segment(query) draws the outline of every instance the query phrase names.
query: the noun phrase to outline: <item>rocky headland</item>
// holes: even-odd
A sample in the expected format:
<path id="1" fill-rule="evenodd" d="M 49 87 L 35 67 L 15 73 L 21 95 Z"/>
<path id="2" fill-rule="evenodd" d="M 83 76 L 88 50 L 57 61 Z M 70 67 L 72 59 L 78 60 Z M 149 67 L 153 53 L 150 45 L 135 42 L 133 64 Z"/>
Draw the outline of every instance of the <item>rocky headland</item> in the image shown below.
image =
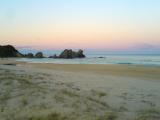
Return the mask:
<path id="1" fill-rule="evenodd" d="M 22 54 L 12 46 L 11 45 L 1 46 L 0 44 L 0 57 L 3 57 L 1 58 L 6 57 L 23 57 L 23 54 Z"/>
<path id="2" fill-rule="evenodd" d="M 0 46 L 0 57 L 2 58 L 11 57 L 15 57 L 30 58 L 45 58 L 45 57 L 42 52 L 37 52 L 35 55 L 32 53 L 23 54 L 19 52 L 16 48 L 11 45 L 7 45 L 5 46 Z M 66 59 L 79 58 L 83 58 L 86 56 L 83 54 L 83 50 L 81 50 L 81 49 L 77 51 L 78 52 L 71 50 L 73 49 L 66 49 L 59 54 L 61 55 L 56 55 L 55 53 L 55 55 L 48 57 L 51 58 L 62 58 Z"/>

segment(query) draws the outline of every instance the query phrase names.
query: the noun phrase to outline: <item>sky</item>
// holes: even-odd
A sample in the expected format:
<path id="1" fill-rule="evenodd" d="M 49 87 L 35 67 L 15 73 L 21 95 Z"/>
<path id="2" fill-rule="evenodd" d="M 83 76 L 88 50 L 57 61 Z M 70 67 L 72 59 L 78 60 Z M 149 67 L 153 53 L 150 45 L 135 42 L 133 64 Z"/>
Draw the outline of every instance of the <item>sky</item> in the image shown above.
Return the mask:
<path id="1" fill-rule="evenodd" d="M 0 0 L 0 44 L 3 45 L 10 44 L 14 45 L 19 48 L 52 49 L 60 49 L 69 48 L 78 49 L 109 50 L 133 50 L 146 51 L 150 50 L 154 52 L 155 51 L 160 51 L 160 0 Z"/>

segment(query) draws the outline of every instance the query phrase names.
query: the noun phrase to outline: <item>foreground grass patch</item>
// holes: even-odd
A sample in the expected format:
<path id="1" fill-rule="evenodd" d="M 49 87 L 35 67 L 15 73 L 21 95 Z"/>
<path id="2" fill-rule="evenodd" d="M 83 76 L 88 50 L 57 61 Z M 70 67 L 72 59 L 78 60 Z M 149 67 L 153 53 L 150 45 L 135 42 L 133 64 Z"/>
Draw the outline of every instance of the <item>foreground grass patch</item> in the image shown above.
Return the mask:
<path id="1" fill-rule="evenodd" d="M 68 116 L 62 114 L 57 112 L 53 112 L 47 115 L 40 116 L 36 117 L 37 116 L 31 117 L 30 116 L 28 120 L 69 120 L 68 117 Z"/>
<path id="2" fill-rule="evenodd" d="M 98 120 L 116 120 L 118 117 L 117 113 L 113 112 L 106 112 L 105 115 L 97 119 Z"/>
<path id="3" fill-rule="evenodd" d="M 136 120 L 160 120 L 160 110 L 158 109 L 153 108 L 151 109 L 143 110 L 139 112 L 138 117 L 137 116 Z"/>
<path id="4" fill-rule="evenodd" d="M 91 93 L 94 95 L 99 97 L 100 98 L 106 96 L 108 94 L 106 92 L 95 90 L 91 90 Z"/>
<path id="5" fill-rule="evenodd" d="M 70 97 L 78 97 L 79 96 L 76 92 L 65 89 L 62 89 L 61 92 L 65 95 L 69 96 Z"/>
<path id="6" fill-rule="evenodd" d="M 93 98 L 89 96 L 89 97 L 86 98 L 91 101 L 101 105 L 105 107 L 109 108 L 109 105 L 107 103 L 96 98 Z"/>

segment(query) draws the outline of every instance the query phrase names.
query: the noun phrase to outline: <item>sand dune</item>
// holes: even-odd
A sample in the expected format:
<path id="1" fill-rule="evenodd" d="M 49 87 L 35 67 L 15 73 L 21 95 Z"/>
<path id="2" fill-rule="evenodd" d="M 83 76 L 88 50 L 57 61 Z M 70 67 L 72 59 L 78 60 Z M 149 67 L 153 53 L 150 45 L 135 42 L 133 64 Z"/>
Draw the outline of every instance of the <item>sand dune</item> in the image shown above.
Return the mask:
<path id="1" fill-rule="evenodd" d="M 159 90 L 160 82 L 160 67 L 124 65 L 72 65 L 50 64 L 36 64 L 17 62 L 13 59 L 4 59 L 0 61 L 0 107 L 0 119 L 5 120 L 23 120 L 85 120 L 160 120 L 160 101 L 159 103 L 160 95 L 160 88 Z"/>

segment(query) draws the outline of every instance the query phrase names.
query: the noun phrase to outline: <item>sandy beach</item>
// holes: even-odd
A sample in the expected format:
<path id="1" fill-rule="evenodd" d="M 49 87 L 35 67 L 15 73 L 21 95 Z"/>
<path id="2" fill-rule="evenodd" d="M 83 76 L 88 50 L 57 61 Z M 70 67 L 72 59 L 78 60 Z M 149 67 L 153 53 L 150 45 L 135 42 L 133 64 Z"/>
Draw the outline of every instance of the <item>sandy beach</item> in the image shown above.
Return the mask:
<path id="1" fill-rule="evenodd" d="M 63 64 L 32 63 L 18 62 L 13 59 L 0 59 L 0 119 L 5 120 L 10 120 L 11 117 L 14 120 L 80 120 L 160 120 L 160 88 L 159 90 L 160 82 L 160 67 L 136 65 L 107 65 Z"/>

